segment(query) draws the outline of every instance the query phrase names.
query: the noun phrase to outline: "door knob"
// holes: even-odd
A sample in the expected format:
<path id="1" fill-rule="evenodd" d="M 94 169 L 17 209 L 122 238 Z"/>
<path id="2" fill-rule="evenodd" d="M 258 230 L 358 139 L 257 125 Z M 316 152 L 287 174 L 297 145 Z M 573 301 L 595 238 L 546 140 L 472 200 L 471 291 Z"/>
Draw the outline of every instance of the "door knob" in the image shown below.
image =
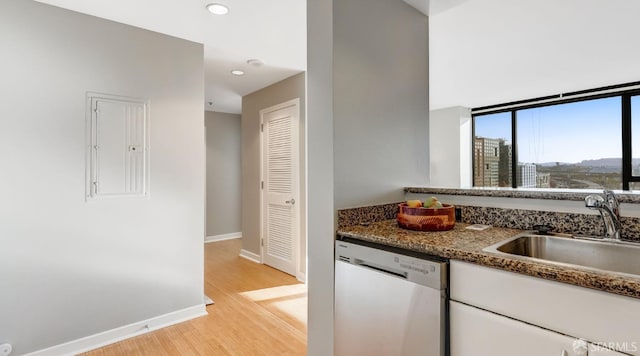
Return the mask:
<path id="1" fill-rule="evenodd" d="M 291 198 L 293 199 L 285 201 L 286 204 L 289 204 L 294 205 L 295 203 L 295 199 Z"/>

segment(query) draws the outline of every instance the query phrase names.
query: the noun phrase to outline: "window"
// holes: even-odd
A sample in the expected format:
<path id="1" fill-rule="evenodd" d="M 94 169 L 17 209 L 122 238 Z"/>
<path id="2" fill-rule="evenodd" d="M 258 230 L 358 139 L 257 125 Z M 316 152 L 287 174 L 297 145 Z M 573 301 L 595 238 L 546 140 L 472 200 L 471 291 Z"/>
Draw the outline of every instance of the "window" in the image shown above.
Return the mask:
<path id="1" fill-rule="evenodd" d="M 603 88 L 520 102 L 473 109 L 473 155 L 474 163 L 473 186 L 480 187 L 545 188 L 572 189 L 640 189 L 640 89 L 640 83 L 631 83 L 625 85 Z"/>
<path id="2" fill-rule="evenodd" d="M 631 132 L 631 165 L 630 169 L 631 175 L 631 179 L 640 176 L 640 96 L 631 96 L 630 100 Z M 632 181 L 629 188 L 633 190 L 640 190 L 640 182 L 636 181 Z"/>

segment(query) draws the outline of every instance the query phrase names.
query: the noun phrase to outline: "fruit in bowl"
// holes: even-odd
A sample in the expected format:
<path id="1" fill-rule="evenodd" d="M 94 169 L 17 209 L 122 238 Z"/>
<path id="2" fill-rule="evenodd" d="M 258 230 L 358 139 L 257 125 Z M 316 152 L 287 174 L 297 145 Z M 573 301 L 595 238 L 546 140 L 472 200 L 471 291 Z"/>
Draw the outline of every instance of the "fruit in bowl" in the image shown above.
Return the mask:
<path id="1" fill-rule="evenodd" d="M 422 205 L 423 207 L 428 208 L 442 208 L 443 206 L 441 202 L 436 199 L 438 198 L 434 197 L 429 197 Z"/>
<path id="2" fill-rule="evenodd" d="M 407 202 L 399 204 L 399 210 L 397 218 L 398 224 L 402 228 L 421 231 L 438 231 L 449 230 L 453 228 L 455 224 L 455 206 L 448 204 L 443 204 L 434 197 L 430 197 L 424 203 L 419 200 L 408 200 Z"/>

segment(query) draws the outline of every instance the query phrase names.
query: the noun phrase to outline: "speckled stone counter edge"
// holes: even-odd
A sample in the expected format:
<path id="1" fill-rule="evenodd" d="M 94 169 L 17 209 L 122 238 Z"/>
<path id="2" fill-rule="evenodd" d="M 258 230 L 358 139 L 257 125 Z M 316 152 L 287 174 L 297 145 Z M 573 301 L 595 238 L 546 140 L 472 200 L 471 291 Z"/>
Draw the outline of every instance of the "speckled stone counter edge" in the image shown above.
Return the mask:
<path id="1" fill-rule="evenodd" d="M 554 191 L 531 190 L 504 188 L 496 188 L 492 189 L 482 188 L 460 189 L 454 188 L 438 188 L 416 187 L 407 187 L 403 189 L 406 193 L 429 194 L 459 195 L 472 196 L 499 197 L 533 199 L 566 200 L 577 201 L 583 200 L 586 196 L 595 192 L 602 192 L 599 190 L 584 192 L 564 191 L 560 190 Z M 635 203 L 640 204 L 640 194 L 628 193 L 616 193 L 616 196 L 621 203 Z"/>
<path id="2" fill-rule="evenodd" d="M 394 220 L 388 220 L 365 225 L 346 227 L 337 231 L 338 235 L 429 254 L 446 258 L 458 260 L 517 273 L 611 293 L 640 299 L 640 279 L 629 276 L 586 269 L 578 267 L 574 268 L 554 265 L 542 262 L 523 260 L 493 255 L 482 251 L 483 248 L 516 234 L 520 230 L 496 228 L 480 232 L 474 232 L 472 237 L 467 230 L 463 232 L 459 227 L 454 231 L 436 234 L 409 231 L 398 228 Z"/>

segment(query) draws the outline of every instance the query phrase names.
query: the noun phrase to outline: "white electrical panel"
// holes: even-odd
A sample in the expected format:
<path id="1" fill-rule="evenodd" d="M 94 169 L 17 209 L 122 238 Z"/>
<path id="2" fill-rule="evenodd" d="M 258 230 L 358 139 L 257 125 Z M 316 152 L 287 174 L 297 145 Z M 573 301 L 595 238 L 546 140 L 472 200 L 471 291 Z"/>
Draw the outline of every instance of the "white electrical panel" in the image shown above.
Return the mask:
<path id="1" fill-rule="evenodd" d="M 142 100 L 99 94 L 89 93 L 87 98 L 88 112 L 88 135 L 87 198 L 134 196 L 146 196 L 148 188 L 148 164 L 149 158 L 148 135 L 148 104 Z"/>

